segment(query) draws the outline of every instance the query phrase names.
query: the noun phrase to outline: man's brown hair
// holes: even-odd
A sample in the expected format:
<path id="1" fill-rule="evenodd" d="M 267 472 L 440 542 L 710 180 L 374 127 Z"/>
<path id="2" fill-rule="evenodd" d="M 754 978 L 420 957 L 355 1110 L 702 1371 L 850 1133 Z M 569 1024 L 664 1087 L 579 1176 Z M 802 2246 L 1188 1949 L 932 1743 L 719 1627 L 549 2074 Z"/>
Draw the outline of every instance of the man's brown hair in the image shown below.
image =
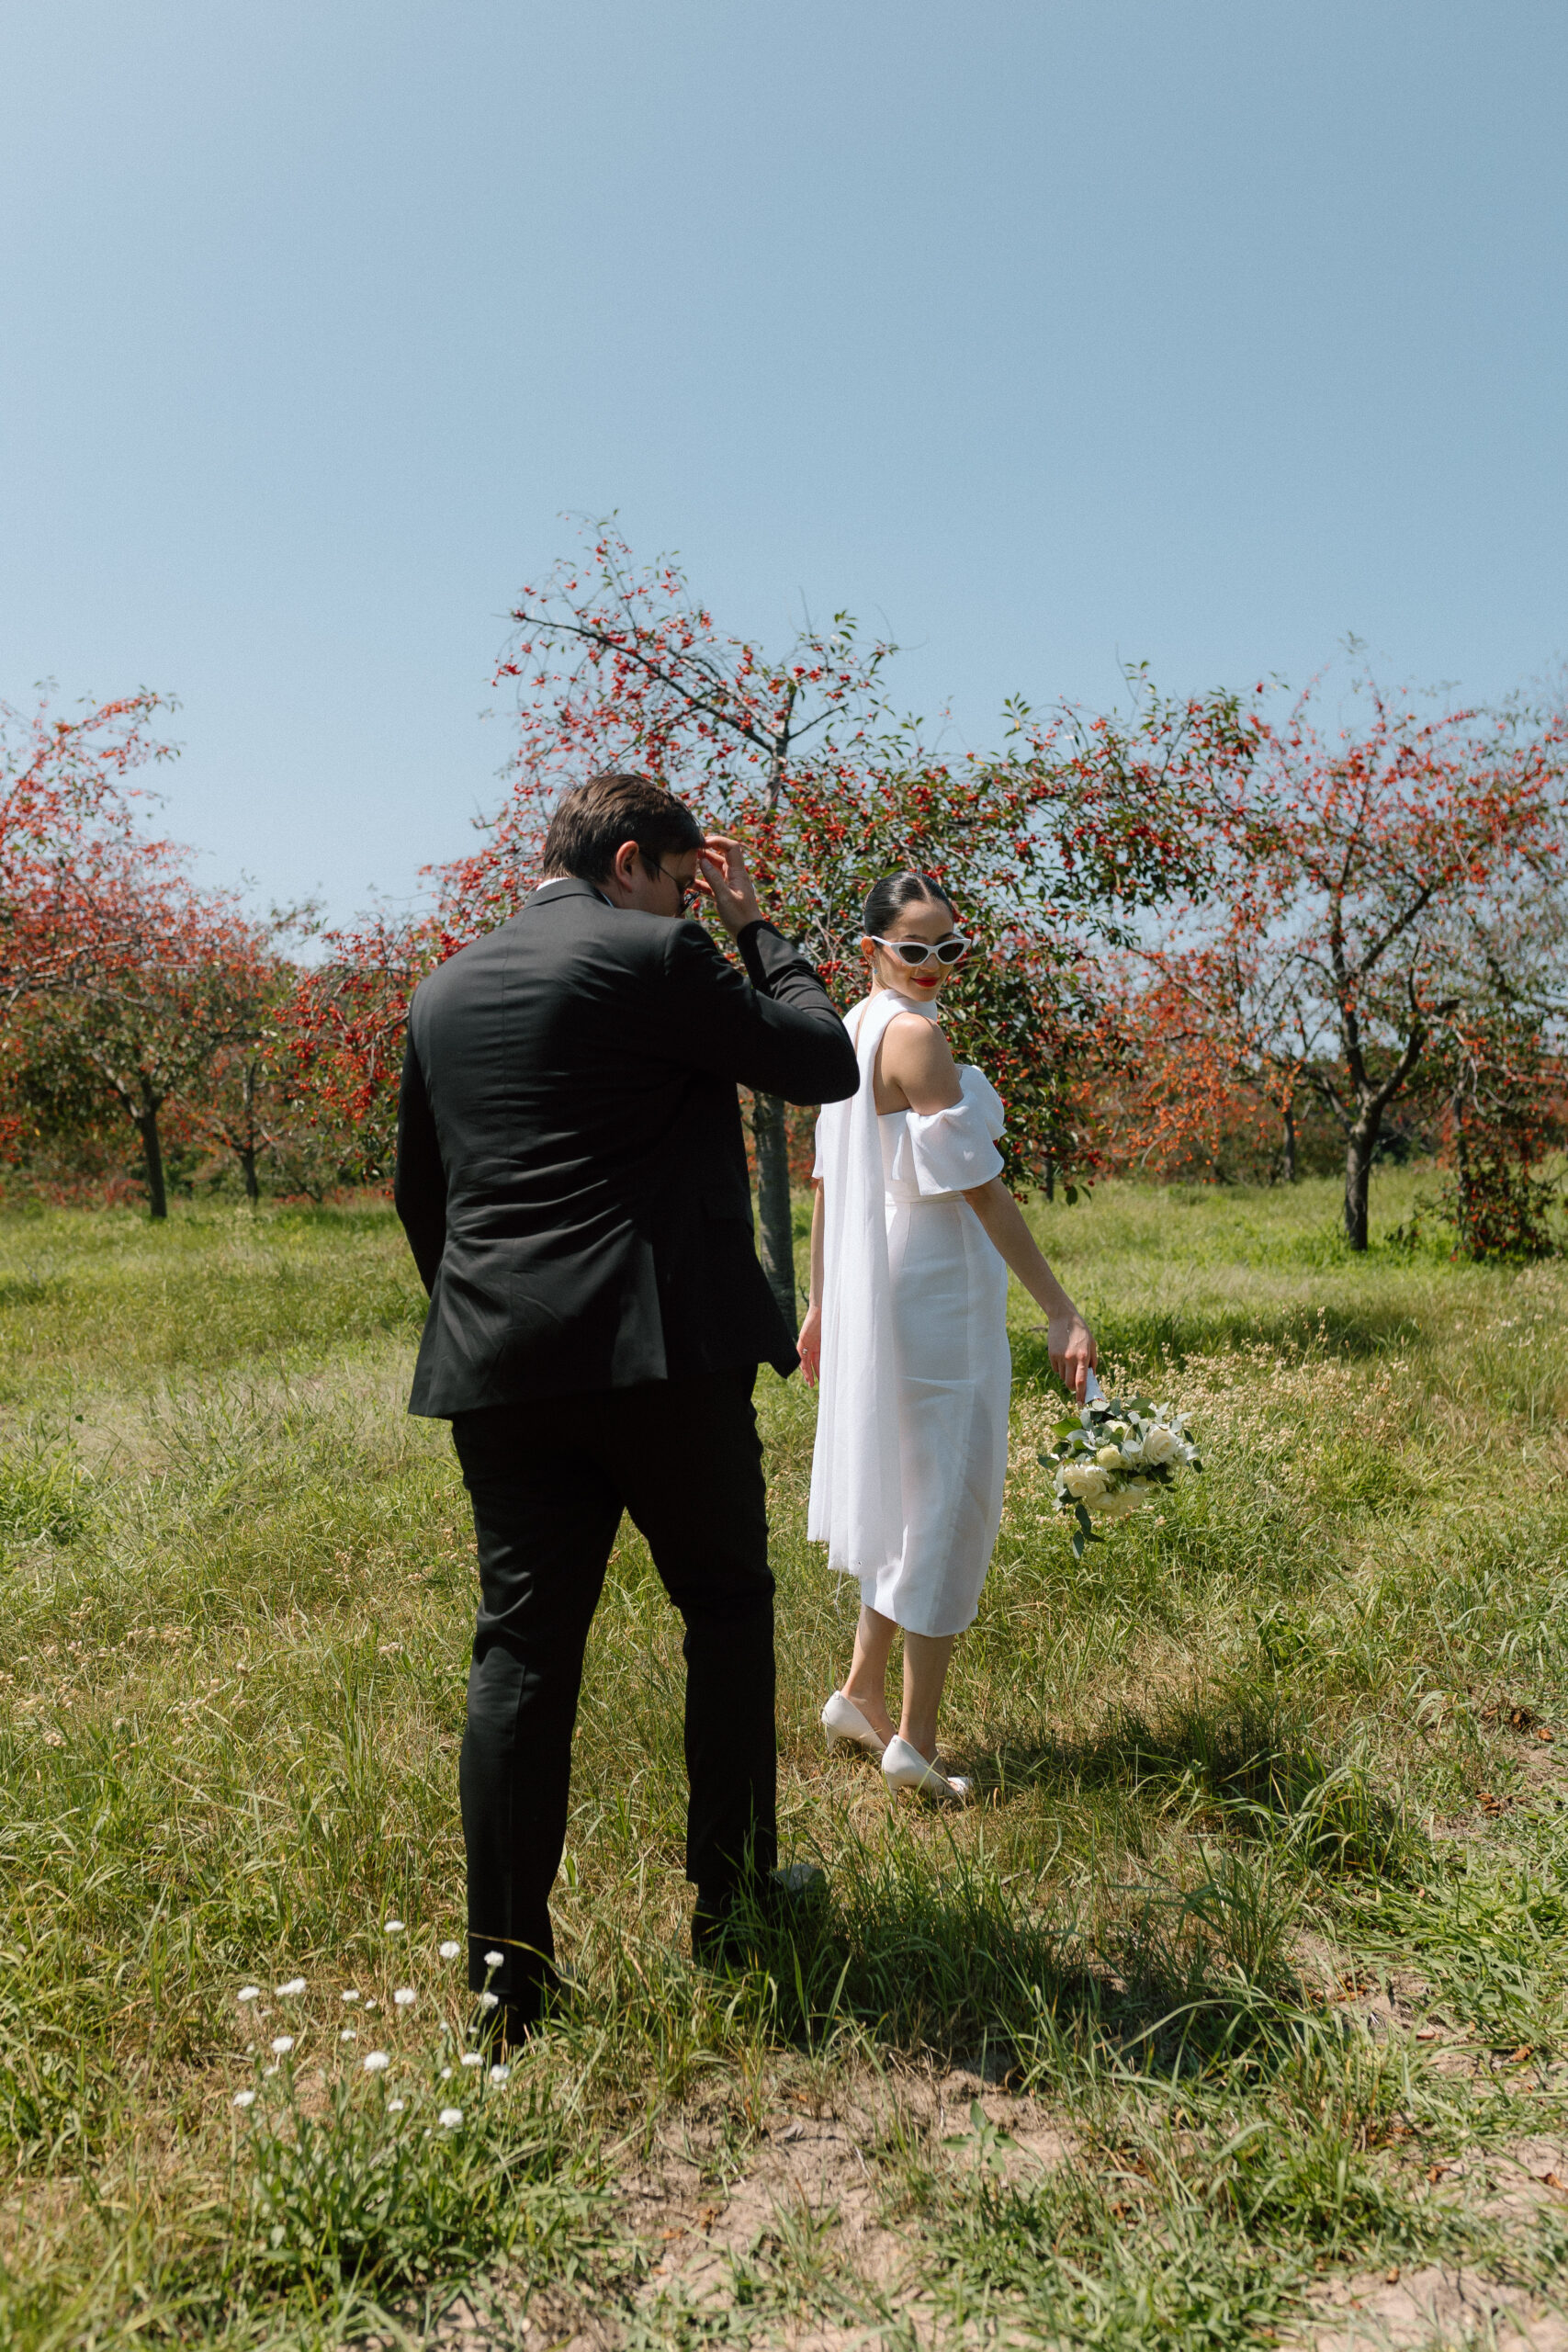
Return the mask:
<path id="1" fill-rule="evenodd" d="M 651 778 L 636 773 L 604 771 L 562 796 L 551 817 L 543 845 L 542 865 L 545 877 L 569 875 L 600 884 L 610 876 L 616 853 L 626 841 L 635 842 L 646 867 L 655 871 L 665 858 L 700 847 L 705 836 L 689 808 Z"/>

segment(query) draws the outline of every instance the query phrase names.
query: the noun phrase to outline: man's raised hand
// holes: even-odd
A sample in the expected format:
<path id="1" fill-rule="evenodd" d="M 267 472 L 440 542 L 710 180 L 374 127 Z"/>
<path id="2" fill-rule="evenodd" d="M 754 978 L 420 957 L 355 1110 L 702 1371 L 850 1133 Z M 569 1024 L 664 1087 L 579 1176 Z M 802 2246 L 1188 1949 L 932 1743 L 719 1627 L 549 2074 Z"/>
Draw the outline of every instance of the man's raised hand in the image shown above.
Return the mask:
<path id="1" fill-rule="evenodd" d="M 762 915 L 740 844 L 731 838 L 711 833 L 698 853 L 697 886 L 713 898 L 719 917 L 732 937 Z"/>

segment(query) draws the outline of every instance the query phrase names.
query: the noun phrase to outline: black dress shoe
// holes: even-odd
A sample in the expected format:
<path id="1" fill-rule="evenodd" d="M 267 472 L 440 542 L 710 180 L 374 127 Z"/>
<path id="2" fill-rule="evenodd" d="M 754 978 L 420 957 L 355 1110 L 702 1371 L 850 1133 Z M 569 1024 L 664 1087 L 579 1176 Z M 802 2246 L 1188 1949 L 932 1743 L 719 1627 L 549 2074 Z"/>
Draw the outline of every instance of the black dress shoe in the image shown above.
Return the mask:
<path id="1" fill-rule="evenodd" d="M 825 1871 L 811 1864 L 795 1863 L 773 1871 L 764 1879 L 715 1893 L 699 1889 L 692 1924 L 693 1958 L 699 1965 L 715 1966 L 741 1962 L 757 1955 L 761 1943 L 773 1932 L 803 1929 L 826 1896 L 828 1883 Z"/>
<path id="2" fill-rule="evenodd" d="M 563 1964 L 555 1964 L 526 1985 L 519 1998 L 510 2000 L 494 1996 L 479 1995 L 479 2017 L 469 2034 L 469 2041 L 498 2059 L 505 2049 L 517 2049 L 547 2017 L 556 2012 L 570 2000 L 578 1984 L 574 1971 Z"/>

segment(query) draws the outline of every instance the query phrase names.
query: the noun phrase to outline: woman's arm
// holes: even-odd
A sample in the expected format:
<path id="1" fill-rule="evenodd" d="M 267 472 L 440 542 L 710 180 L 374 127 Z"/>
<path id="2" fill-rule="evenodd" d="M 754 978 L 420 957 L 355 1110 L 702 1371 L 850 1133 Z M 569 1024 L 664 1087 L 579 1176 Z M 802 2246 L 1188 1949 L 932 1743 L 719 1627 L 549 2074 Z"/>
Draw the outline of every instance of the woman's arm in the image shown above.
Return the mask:
<path id="1" fill-rule="evenodd" d="M 999 1177 L 964 1194 L 1003 1260 L 1047 1315 L 1050 1360 L 1054 1369 L 1081 1404 L 1088 1373 L 1097 1365 L 1097 1346 L 1089 1326 L 1053 1272 L 1030 1231 L 1016 1201 Z"/>
<path id="2" fill-rule="evenodd" d="M 824 1258 L 823 1188 L 820 1181 L 814 1181 L 814 1198 L 810 1244 L 809 1306 L 799 1335 L 798 1352 L 807 1385 L 815 1385 L 819 1375 L 820 1340 Z"/>
<path id="3" fill-rule="evenodd" d="M 1089 1326 L 1049 1268 L 1006 1184 L 998 1178 L 964 1193 L 998 1252 L 1046 1314 L 1052 1366 L 1081 1403 L 1088 1373 L 1097 1363 L 1096 1344 Z M 895 1018 L 888 1025 L 881 1048 L 877 1107 L 884 1108 L 884 1089 L 903 1098 L 885 1107 L 907 1107 L 920 1115 L 950 1108 L 962 1100 L 961 1078 L 945 1037 L 935 1024 L 918 1016 Z"/>

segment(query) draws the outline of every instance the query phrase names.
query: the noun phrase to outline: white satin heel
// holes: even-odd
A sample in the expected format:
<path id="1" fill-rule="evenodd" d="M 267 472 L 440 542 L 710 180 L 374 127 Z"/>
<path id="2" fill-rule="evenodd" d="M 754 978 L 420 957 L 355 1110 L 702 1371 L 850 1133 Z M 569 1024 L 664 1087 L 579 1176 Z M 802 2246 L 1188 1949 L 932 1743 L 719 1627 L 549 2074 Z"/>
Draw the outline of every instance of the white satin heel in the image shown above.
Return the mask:
<path id="1" fill-rule="evenodd" d="M 858 1744 L 881 1758 L 885 1744 L 857 1706 L 840 1690 L 835 1690 L 824 1706 L 820 1717 L 829 1750 L 846 1743 Z"/>
<path id="2" fill-rule="evenodd" d="M 897 1735 L 883 1753 L 882 1769 L 890 1794 L 903 1789 L 939 1802 L 963 1805 L 972 1802 L 973 1783 L 967 1777 L 944 1775 L 911 1744 Z"/>

